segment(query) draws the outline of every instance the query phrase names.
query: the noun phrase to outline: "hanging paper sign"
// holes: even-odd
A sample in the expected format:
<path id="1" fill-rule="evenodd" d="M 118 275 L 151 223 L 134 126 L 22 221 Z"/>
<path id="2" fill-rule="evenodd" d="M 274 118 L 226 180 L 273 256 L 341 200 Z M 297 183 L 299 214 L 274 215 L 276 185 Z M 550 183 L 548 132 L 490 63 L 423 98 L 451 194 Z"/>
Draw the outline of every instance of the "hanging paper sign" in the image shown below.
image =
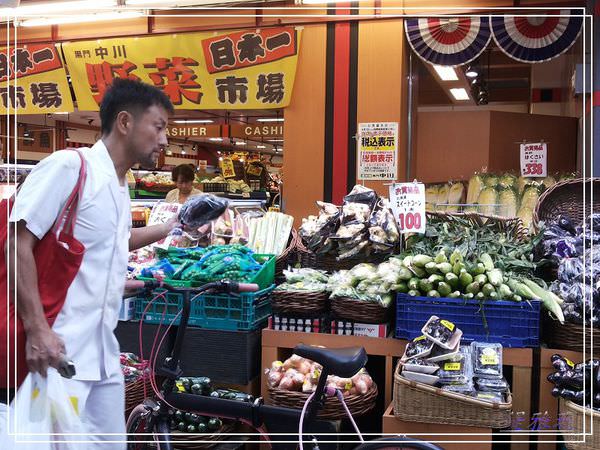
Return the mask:
<path id="1" fill-rule="evenodd" d="M 222 170 L 222 174 L 223 178 L 232 178 L 236 176 L 233 161 L 229 158 L 224 158 L 221 163 Z"/>
<path id="2" fill-rule="evenodd" d="M 491 34 L 488 19 L 483 17 L 477 17 L 409 18 L 405 19 L 405 27 L 407 39 L 414 52 L 422 59 L 430 64 L 448 66 L 456 66 L 465 64 L 475 59 L 484 51 L 491 39 Z"/>
<path id="3" fill-rule="evenodd" d="M 263 168 L 260 166 L 255 164 L 251 164 L 248 166 L 247 173 L 247 174 L 258 177 L 262 174 Z"/>
<path id="4" fill-rule="evenodd" d="M 358 179 L 363 180 L 397 180 L 398 122 L 386 122 L 384 123 L 359 123 L 357 143 L 358 143 Z"/>
<path id="5" fill-rule="evenodd" d="M 520 151 L 521 173 L 523 177 L 547 177 L 547 143 L 529 143 L 529 144 L 520 144 Z"/>
<path id="6" fill-rule="evenodd" d="M 425 202 L 425 185 L 422 183 L 393 183 L 389 189 L 389 197 L 393 213 L 401 233 L 424 233 L 426 225 Z"/>
<path id="7" fill-rule="evenodd" d="M 565 9 L 558 11 L 553 11 L 545 15 L 519 16 L 508 15 L 491 17 L 490 22 L 494 39 L 501 50 L 511 58 L 526 63 L 539 63 L 555 58 L 568 50 L 576 41 L 582 29 L 583 17 L 581 11 Z"/>

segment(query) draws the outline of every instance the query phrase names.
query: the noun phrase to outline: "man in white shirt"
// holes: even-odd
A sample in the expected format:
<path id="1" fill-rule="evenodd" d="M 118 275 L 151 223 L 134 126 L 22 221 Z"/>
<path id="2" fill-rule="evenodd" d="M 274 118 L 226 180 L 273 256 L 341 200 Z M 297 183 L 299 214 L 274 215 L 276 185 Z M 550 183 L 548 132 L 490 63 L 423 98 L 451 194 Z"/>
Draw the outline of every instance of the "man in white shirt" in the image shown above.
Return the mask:
<path id="1" fill-rule="evenodd" d="M 168 97 L 159 89 L 134 80 L 116 79 L 105 94 L 100 110 L 102 138 L 91 148 L 81 150 L 87 164 L 87 177 L 73 233 L 86 249 L 79 271 L 70 287 L 62 310 L 51 329 L 44 316 L 37 284 L 36 263 L 33 254 L 34 247 L 50 229 L 76 183 L 81 163 L 79 156 L 74 151 L 59 151 L 46 158 L 35 167 L 19 191 L 9 221 L 17 223 L 17 307 L 26 331 L 26 359 L 29 370 L 45 376 L 48 366 L 56 367 L 65 354 L 75 363 L 76 377 L 66 381 L 70 394 L 77 397 L 78 408 L 91 442 L 84 445 L 85 449 L 93 449 L 104 441 L 124 441 L 99 448 L 125 449 L 124 388 L 119 359 L 119 346 L 113 332 L 117 324 L 124 286 L 129 251 L 164 238 L 176 224 L 174 220 L 167 224 L 135 229 L 131 227 L 130 203 L 126 177 L 127 170 L 137 163 L 154 166 L 163 148 L 167 145 L 166 128 L 169 114 L 173 112 L 173 107 Z M 14 267 L 9 267 L 10 273 L 15 273 Z"/>

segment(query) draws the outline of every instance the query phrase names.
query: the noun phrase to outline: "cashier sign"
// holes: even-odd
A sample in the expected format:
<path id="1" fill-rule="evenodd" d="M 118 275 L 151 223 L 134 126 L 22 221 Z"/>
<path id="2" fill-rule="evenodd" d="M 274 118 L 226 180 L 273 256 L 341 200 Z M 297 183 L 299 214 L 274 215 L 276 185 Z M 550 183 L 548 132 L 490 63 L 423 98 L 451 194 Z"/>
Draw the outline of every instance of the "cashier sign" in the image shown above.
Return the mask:
<path id="1" fill-rule="evenodd" d="M 547 143 L 529 143 L 527 144 L 520 144 L 521 173 L 523 177 L 547 177 Z"/>
<path id="2" fill-rule="evenodd" d="M 389 192 L 390 201 L 393 213 L 401 233 L 424 233 L 426 224 L 425 205 L 425 184 L 413 182 L 414 183 L 395 183 L 390 185 Z"/>

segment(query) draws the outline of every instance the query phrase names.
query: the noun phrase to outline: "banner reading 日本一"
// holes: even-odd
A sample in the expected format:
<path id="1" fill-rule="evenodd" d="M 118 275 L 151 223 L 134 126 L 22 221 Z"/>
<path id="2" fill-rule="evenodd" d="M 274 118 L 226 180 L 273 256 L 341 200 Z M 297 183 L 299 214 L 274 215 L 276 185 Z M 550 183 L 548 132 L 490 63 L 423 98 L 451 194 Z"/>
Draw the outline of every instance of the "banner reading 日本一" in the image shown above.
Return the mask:
<path id="1" fill-rule="evenodd" d="M 98 110 L 105 91 L 115 77 L 138 79 L 162 89 L 170 98 L 176 109 L 264 109 L 285 107 L 290 103 L 295 76 L 301 31 L 291 27 L 220 33 L 206 32 L 132 38 L 108 39 L 66 43 L 62 44 L 63 50 L 80 110 Z"/>

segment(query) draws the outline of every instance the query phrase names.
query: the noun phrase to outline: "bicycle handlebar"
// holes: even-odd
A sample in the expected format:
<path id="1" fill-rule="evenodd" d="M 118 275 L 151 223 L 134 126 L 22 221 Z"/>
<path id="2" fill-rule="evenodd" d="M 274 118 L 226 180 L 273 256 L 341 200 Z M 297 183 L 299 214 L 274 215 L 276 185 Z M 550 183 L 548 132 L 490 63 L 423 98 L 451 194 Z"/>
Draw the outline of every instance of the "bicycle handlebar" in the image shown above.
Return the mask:
<path id="1" fill-rule="evenodd" d="M 227 293 L 255 292 L 259 290 L 258 284 L 252 283 L 240 283 L 226 280 L 208 283 L 197 288 L 177 288 L 170 285 L 159 280 L 146 281 L 138 280 L 127 280 L 125 286 L 126 290 L 151 290 L 157 288 L 163 288 L 170 292 L 178 293 L 186 291 L 201 291 L 212 290 Z"/>

